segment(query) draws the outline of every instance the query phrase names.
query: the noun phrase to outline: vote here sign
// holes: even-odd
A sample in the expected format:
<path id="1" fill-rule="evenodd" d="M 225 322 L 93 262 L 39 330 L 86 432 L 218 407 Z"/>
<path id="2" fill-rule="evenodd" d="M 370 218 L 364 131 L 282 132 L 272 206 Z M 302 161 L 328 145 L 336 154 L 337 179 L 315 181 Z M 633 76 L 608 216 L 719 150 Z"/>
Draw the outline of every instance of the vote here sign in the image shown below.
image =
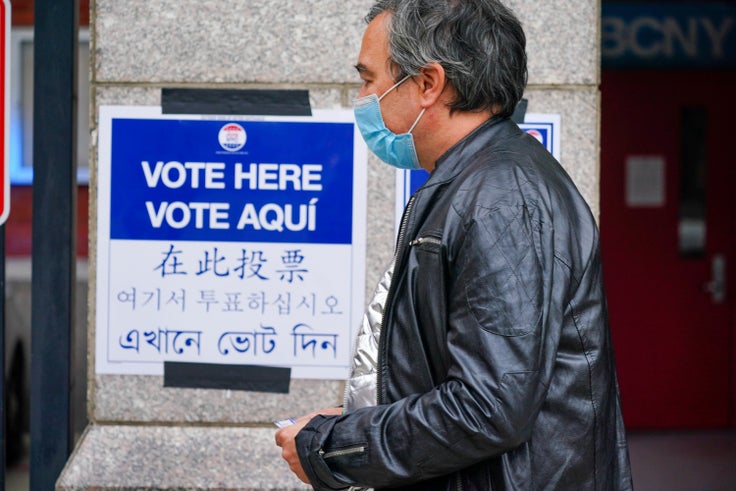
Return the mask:
<path id="1" fill-rule="evenodd" d="M 364 298 L 366 189 L 367 152 L 349 111 L 315 111 L 311 117 L 246 117 L 222 119 L 210 116 L 161 114 L 159 107 L 104 106 L 100 108 L 98 174 L 96 369 L 98 373 L 162 374 L 164 361 L 291 367 L 294 378 L 344 378 L 348 369 L 354 329 L 360 322 Z"/>

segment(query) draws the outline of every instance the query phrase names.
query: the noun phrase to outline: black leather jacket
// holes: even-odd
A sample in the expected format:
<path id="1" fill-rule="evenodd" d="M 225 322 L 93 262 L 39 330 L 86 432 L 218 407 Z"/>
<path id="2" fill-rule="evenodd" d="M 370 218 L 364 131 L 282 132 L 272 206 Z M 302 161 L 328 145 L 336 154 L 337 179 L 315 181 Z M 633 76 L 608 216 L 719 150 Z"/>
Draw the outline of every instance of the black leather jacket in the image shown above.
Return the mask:
<path id="1" fill-rule="evenodd" d="M 564 170 L 541 145 L 508 120 L 491 119 L 453 147 L 439 160 L 435 171 L 408 204 L 398 241 L 395 271 L 386 303 L 379 348 L 378 404 L 335 417 L 316 416 L 297 436 L 297 448 L 304 468 L 316 490 L 342 489 L 349 485 L 412 490 L 630 490 L 632 486 L 603 286 L 598 231 L 588 207 Z"/>

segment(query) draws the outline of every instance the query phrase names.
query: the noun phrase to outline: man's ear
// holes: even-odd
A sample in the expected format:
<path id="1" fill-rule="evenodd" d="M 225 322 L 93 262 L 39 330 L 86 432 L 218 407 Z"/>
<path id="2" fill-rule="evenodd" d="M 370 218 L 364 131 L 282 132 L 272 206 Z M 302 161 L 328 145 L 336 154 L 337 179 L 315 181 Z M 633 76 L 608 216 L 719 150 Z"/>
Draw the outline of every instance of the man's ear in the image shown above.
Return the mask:
<path id="1" fill-rule="evenodd" d="M 421 107 L 427 108 L 435 104 L 439 99 L 446 87 L 447 83 L 446 74 L 443 67 L 438 62 L 430 62 L 420 70 L 421 77 L 417 80 L 420 86 Z"/>

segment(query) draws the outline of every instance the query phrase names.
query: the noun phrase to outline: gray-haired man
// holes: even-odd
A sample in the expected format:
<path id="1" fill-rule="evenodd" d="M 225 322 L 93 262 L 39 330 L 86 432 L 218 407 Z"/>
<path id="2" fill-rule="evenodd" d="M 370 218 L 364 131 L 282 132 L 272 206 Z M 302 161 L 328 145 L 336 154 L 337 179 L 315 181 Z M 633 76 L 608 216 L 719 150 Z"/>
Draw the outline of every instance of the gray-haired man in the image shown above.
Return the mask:
<path id="1" fill-rule="evenodd" d="M 422 167 L 432 174 L 406 207 L 392 266 L 384 277 L 361 330 L 343 415 L 334 409 L 312 414 L 277 432 L 276 439 L 293 471 L 317 490 L 343 489 L 349 486 L 414 490 L 618 490 L 632 487 L 603 287 L 597 227 L 588 207 L 563 169 L 536 140 L 524 134 L 509 118 L 522 95 L 527 77 L 524 32 L 514 15 L 497 0 L 385 0 L 372 7 L 356 67 L 363 82 L 355 108 L 356 121 L 370 149 L 386 163 L 402 168 Z"/>

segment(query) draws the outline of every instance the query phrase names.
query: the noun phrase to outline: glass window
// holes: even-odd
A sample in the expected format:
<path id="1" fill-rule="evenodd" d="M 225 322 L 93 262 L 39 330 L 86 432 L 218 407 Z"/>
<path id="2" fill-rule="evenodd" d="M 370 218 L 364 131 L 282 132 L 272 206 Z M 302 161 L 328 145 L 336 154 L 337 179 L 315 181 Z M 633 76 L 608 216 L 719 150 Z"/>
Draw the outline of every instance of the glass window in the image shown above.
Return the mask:
<path id="1" fill-rule="evenodd" d="M 12 28 L 11 33 L 11 90 L 9 167 L 11 184 L 32 184 L 33 137 L 33 28 Z M 89 29 L 79 29 L 78 77 L 77 138 L 77 156 L 78 182 L 85 185 L 88 181 L 89 170 Z"/>
<path id="2" fill-rule="evenodd" d="M 681 112 L 681 139 L 680 190 L 679 215 L 679 247 L 681 256 L 697 258 L 702 257 L 705 252 L 706 244 L 706 200 L 707 192 L 706 183 L 707 161 L 707 110 L 703 107 L 682 107 Z"/>

